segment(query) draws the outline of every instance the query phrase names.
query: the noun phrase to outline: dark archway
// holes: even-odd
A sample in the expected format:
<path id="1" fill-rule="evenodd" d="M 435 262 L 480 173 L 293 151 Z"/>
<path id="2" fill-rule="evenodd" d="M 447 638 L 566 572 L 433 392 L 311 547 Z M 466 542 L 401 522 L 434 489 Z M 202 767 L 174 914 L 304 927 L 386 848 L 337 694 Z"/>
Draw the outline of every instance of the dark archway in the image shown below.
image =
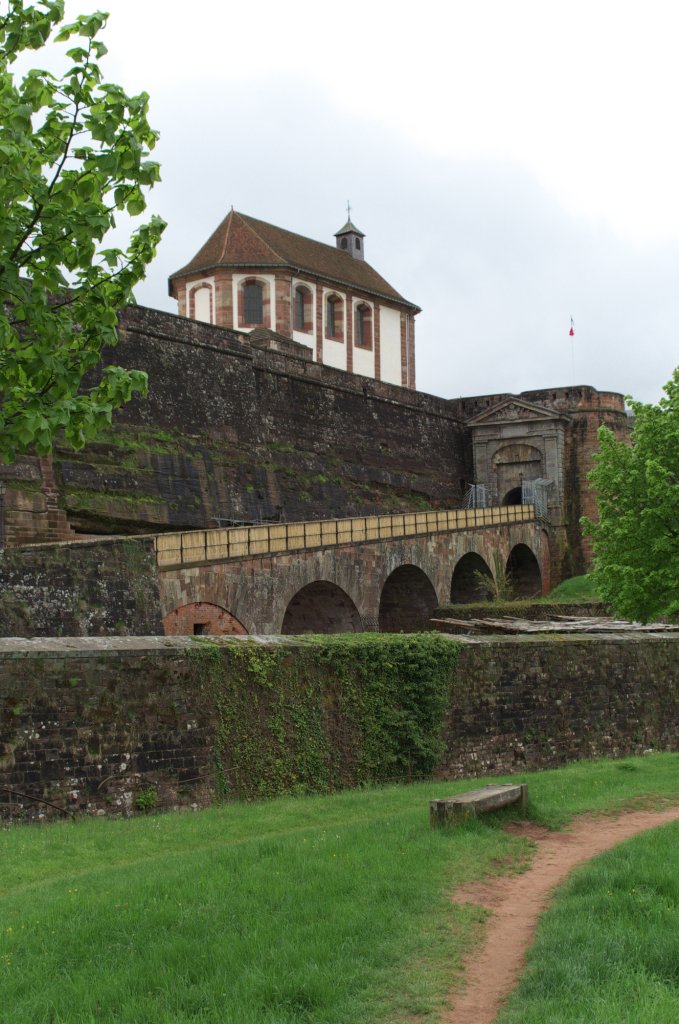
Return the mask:
<path id="1" fill-rule="evenodd" d="M 506 493 L 502 501 L 502 506 L 518 505 L 522 505 L 522 487 L 518 486 L 513 488 Z"/>
<path id="2" fill-rule="evenodd" d="M 436 592 L 428 576 L 419 567 L 410 564 L 401 566 L 392 572 L 385 582 L 381 594 L 379 610 L 379 628 L 381 632 L 395 633 L 400 632 L 416 632 L 430 627 L 430 620 L 438 602 Z"/>
<path id="3" fill-rule="evenodd" d="M 352 599 L 338 586 L 328 581 L 320 580 L 307 585 L 297 592 L 288 604 L 283 620 L 281 631 L 285 635 L 308 633 L 326 633 L 360 632 L 362 628 L 361 617 Z"/>
<path id="4" fill-rule="evenodd" d="M 524 544 L 518 544 L 511 550 L 507 563 L 507 572 L 510 578 L 513 591 L 517 597 L 528 597 L 539 596 L 542 591 L 542 577 L 538 561 L 529 547 Z"/>
<path id="5" fill-rule="evenodd" d="M 247 630 L 239 620 L 229 612 L 220 606 L 206 602 L 194 602 L 177 608 L 166 616 L 163 621 L 165 635 L 247 635 Z"/>
<path id="6" fill-rule="evenodd" d="M 451 591 L 450 598 L 452 604 L 461 604 L 487 600 L 491 599 L 493 577 L 490 568 L 482 557 L 474 552 L 470 552 L 462 557 L 455 566 L 451 583 Z M 490 584 L 486 585 L 482 577 L 487 578 Z"/>

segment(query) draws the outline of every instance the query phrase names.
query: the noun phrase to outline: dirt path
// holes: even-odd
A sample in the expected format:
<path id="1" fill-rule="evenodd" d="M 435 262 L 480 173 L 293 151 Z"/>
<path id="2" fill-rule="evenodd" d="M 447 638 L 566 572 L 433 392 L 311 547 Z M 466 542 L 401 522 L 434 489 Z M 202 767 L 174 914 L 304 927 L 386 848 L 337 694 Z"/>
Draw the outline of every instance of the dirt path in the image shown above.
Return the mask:
<path id="1" fill-rule="evenodd" d="M 617 818 L 581 818 L 567 831 L 553 833 L 530 823 L 517 823 L 516 832 L 534 839 L 539 846 L 529 869 L 521 875 L 505 876 L 457 889 L 453 901 L 479 904 L 491 911 L 484 943 L 467 962 L 465 972 L 466 988 L 451 994 L 449 1006 L 441 1018 L 441 1024 L 492 1024 L 500 1008 L 517 982 L 524 965 L 525 951 L 531 942 L 539 914 L 543 911 L 553 890 L 578 865 L 640 832 L 679 819 L 679 808 L 675 807 L 656 812 L 646 811 L 627 813 Z"/>

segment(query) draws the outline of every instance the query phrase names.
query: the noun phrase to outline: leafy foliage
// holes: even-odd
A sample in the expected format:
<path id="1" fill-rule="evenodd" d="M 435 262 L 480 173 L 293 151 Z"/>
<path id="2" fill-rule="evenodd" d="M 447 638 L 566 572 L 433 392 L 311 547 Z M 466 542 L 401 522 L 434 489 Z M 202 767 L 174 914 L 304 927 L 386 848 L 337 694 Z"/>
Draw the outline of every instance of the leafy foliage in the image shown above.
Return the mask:
<path id="1" fill-rule="evenodd" d="M 429 777 L 443 751 L 442 728 L 458 653 L 457 643 L 436 633 L 404 635 L 356 634 L 295 638 L 293 650 L 288 644 L 265 646 L 245 641 L 223 647 L 209 640 L 198 641 L 190 654 L 218 712 L 217 766 L 218 788 L 223 795 L 241 798 L 268 797 L 287 792 L 323 792 L 370 783 Z"/>
<path id="2" fill-rule="evenodd" d="M 127 96 L 120 86 L 103 81 L 98 62 L 107 51 L 97 36 L 107 20 L 104 13 L 89 14 L 63 26 L 64 0 L 46 0 L 31 6 L 20 0 L 0 2 L 0 456 L 7 462 L 28 449 L 47 454 L 60 428 L 71 445 L 81 447 L 111 420 L 112 411 L 136 393 L 146 392 L 144 373 L 106 365 L 81 388 L 83 377 L 100 363 L 102 349 L 116 344 L 117 310 L 128 303 L 154 252 L 165 224 L 156 216 L 133 232 L 126 250 L 106 244 L 118 212 L 136 216 L 146 208 L 144 189 L 159 180 L 159 165 L 147 158 L 158 137 L 147 122 L 148 95 Z M 69 63 L 60 76 L 35 68 L 17 80 L 11 66 L 27 51 L 42 48 L 52 37 L 55 42 L 75 42 L 66 52 Z"/>
<path id="3" fill-rule="evenodd" d="M 477 590 L 486 595 L 489 601 L 512 601 L 516 596 L 512 577 L 500 553 L 496 551 L 493 555 L 493 574 L 478 570 L 474 571 L 473 575 Z"/>
<path id="4" fill-rule="evenodd" d="M 678 368 L 664 390 L 665 395 L 656 406 L 632 402 L 635 419 L 631 446 L 616 439 L 609 429 L 602 427 L 599 432 L 600 450 L 590 478 L 596 489 L 599 509 L 599 523 L 585 521 L 585 528 L 593 535 L 595 556 L 593 578 L 598 593 L 621 615 L 647 622 L 661 615 L 673 616 L 679 614 L 679 372 Z"/>

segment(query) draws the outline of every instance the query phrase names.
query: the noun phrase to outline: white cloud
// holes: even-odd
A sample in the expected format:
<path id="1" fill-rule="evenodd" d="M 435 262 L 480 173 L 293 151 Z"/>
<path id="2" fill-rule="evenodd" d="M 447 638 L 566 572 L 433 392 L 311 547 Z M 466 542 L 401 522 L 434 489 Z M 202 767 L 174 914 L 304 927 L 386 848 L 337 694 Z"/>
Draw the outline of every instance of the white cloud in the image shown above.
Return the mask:
<path id="1" fill-rule="evenodd" d="M 419 386 L 448 394 L 514 390 L 574 382 L 567 323 L 576 317 L 575 381 L 655 399 L 678 360 L 679 301 L 675 298 L 679 240 L 679 144 L 674 126 L 679 67 L 675 54 L 679 11 L 671 2 L 646 2 L 495 0 L 410 3 L 348 0 L 338 8 L 302 0 L 289 4 L 261 0 L 255 7 L 200 0 L 189 6 L 170 0 L 112 0 L 107 40 L 111 53 L 106 75 L 152 95 L 152 122 L 162 130 L 163 182 L 152 199 L 171 224 L 140 301 L 170 307 L 164 280 L 196 251 L 231 205 L 304 234 L 331 241 L 349 199 L 367 239 L 369 260 L 404 294 L 424 307 L 418 322 Z M 70 13 L 99 6 L 97 0 L 71 1 Z"/>

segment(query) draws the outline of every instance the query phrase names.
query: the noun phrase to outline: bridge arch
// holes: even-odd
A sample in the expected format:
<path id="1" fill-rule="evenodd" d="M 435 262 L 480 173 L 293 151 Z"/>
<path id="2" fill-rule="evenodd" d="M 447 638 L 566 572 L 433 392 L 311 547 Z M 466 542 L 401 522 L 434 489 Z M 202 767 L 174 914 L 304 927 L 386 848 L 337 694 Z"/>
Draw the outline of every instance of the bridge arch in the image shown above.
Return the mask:
<path id="1" fill-rule="evenodd" d="M 378 618 L 380 632 L 415 632 L 429 627 L 429 621 L 439 602 L 434 586 L 429 577 L 421 568 L 412 564 L 404 564 L 393 570 L 385 581 L 381 591 Z"/>
<path id="2" fill-rule="evenodd" d="M 227 610 L 219 605 L 208 602 L 191 602 L 177 607 L 163 618 L 164 635 L 247 635 L 248 631 L 242 623 L 232 614 Z"/>
<path id="3" fill-rule="evenodd" d="M 295 593 L 286 608 L 281 629 L 282 634 L 361 632 L 362 628 L 361 616 L 352 598 L 338 585 L 327 580 L 317 580 L 304 586 Z"/>
<path id="4" fill-rule="evenodd" d="M 507 572 L 510 577 L 514 593 L 518 597 L 531 597 L 542 594 L 542 575 L 539 562 L 535 555 L 529 546 L 523 543 L 519 543 L 514 546 L 510 552 L 506 566 Z"/>
<path id="5" fill-rule="evenodd" d="M 456 604 L 471 603 L 490 599 L 491 593 L 481 577 L 486 577 L 491 585 L 493 580 L 493 573 L 484 558 L 476 552 L 468 552 L 461 557 L 455 565 L 451 581 L 450 598 L 451 603 Z"/>

